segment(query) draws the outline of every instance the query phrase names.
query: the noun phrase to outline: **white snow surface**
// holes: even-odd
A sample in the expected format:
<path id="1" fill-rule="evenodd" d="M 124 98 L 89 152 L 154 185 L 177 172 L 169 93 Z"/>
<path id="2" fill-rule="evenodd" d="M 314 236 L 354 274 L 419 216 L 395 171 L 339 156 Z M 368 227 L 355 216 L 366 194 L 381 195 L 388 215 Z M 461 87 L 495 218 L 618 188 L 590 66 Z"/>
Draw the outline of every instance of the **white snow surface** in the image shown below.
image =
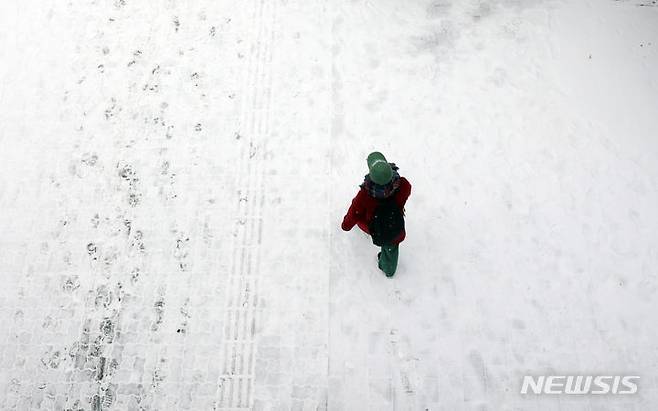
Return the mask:
<path id="1" fill-rule="evenodd" d="M 0 1 L 0 313 L 0 410 L 650 410 L 658 408 L 658 12 L 655 1 L 429 0 L 148 0 Z M 407 239 L 401 244 L 398 273 L 390 280 L 376 267 L 376 248 L 358 228 L 343 233 L 339 225 L 366 172 L 366 155 L 381 150 L 414 187 L 406 208 Z M 638 375 L 637 395 L 521 395 L 523 375 Z"/>

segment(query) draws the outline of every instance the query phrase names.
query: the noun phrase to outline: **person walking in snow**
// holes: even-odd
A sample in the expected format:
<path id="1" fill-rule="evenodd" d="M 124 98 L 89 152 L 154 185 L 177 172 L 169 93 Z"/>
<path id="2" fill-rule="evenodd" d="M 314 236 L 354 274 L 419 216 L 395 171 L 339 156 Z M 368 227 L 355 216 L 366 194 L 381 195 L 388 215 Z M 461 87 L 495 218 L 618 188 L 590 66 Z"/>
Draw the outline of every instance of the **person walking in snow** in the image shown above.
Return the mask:
<path id="1" fill-rule="evenodd" d="M 344 231 L 349 231 L 356 225 L 366 233 L 370 235 L 374 244 L 381 247 L 381 251 L 377 254 L 378 266 L 388 277 L 392 277 L 395 273 L 397 266 L 399 251 L 399 245 L 405 238 L 406 234 L 404 226 L 404 206 L 411 192 L 411 185 L 407 179 L 399 175 L 397 171 L 399 168 L 393 163 L 389 163 L 381 152 L 371 152 L 367 158 L 369 173 L 365 177 L 343 220 L 341 227 Z"/>

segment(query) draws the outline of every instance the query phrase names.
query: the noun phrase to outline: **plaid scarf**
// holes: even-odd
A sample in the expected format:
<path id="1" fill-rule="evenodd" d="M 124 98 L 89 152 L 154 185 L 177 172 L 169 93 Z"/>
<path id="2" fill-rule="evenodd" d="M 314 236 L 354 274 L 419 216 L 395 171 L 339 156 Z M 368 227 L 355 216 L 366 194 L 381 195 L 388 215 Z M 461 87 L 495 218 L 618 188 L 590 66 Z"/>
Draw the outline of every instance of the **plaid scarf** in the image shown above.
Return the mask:
<path id="1" fill-rule="evenodd" d="M 369 175 L 365 175 L 364 181 L 360 186 L 361 188 L 366 190 L 370 196 L 379 199 L 388 198 L 396 192 L 400 185 L 400 177 L 397 171 L 399 168 L 393 163 L 389 163 L 393 171 L 392 178 L 390 182 L 384 185 L 380 185 L 375 183 L 370 179 Z"/>

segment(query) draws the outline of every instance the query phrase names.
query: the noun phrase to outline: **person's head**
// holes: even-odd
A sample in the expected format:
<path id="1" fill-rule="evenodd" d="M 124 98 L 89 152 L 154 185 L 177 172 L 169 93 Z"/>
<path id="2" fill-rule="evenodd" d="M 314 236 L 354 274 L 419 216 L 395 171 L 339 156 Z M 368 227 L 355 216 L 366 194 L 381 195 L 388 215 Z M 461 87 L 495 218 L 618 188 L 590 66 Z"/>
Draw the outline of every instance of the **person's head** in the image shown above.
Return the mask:
<path id="1" fill-rule="evenodd" d="M 373 152 L 368 155 L 367 159 L 367 163 L 369 171 L 370 180 L 374 182 L 375 184 L 384 185 L 390 182 L 393 175 L 393 171 L 390 165 L 382 153 L 378 152 Z"/>

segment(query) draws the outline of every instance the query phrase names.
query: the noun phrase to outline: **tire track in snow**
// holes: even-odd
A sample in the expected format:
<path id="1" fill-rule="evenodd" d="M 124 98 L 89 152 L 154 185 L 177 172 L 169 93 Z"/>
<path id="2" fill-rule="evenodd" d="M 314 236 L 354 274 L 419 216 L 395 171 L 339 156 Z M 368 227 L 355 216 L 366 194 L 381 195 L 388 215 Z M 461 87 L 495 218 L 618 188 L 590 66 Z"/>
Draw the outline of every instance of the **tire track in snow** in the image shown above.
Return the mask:
<path id="1" fill-rule="evenodd" d="M 243 81 L 245 96 L 242 101 L 240 124 L 240 134 L 246 138 L 242 143 L 238 171 L 238 191 L 230 268 L 226 289 L 224 324 L 223 352 L 215 409 L 248 409 L 252 407 L 254 395 L 255 341 L 257 323 L 260 249 L 262 234 L 262 208 L 264 203 L 263 170 L 264 137 L 269 134 L 271 98 L 271 76 L 269 68 L 271 66 L 275 4 L 261 0 L 254 4 L 250 30 L 257 33 L 249 51 L 247 67 Z"/>

